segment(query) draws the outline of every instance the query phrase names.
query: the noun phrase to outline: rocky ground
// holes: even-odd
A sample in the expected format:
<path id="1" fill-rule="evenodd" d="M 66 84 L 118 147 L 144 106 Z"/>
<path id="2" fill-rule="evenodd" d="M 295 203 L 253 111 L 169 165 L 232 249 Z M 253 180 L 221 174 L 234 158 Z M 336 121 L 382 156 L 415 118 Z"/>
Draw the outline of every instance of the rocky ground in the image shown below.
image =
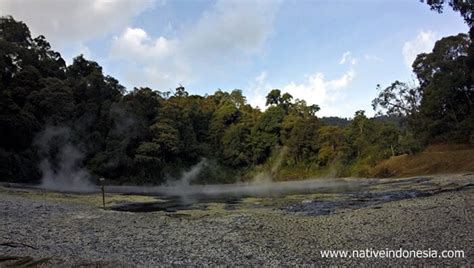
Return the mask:
<path id="1" fill-rule="evenodd" d="M 0 265 L 79 266 L 94 266 L 117 267 L 167 265 L 352 265 L 360 264 L 378 265 L 436 265 L 469 266 L 474 265 L 474 174 L 438 176 L 430 178 L 429 183 L 405 179 L 383 180 L 370 190 L 375 193 L 386 191 L 394 188 L 430 190 L 430 194 L 414 198 L 405 198 L 388 202 L 370 202 L 362 206 L 356 206 L 350 203 L 335 209 L 325 216 L 291 211 L 292 206 L 314 202 L 322 196 L 301 196 L 270 198 L 248 198 L 230 209 L 225 204 L 213 203 L 207 209 L 179 211 L 174 213 L 162 212 L 137 213 L 116 211 L 100 208 L 101 200 L 97 194 L 84 195 L 55 193 L 25 188 L 0 187 Z M 322 258 L 319 250 L 362 250 L 367 249 L 405 249 L 464 250 L 465 258 L 444 259 L 348 258 Z M 108 195 L 107 207 L 124 202 L 147 202 L 154 201 L 153 197 Z M 337 195 L 327 196 L 327 200 L 340 199 Z"/>

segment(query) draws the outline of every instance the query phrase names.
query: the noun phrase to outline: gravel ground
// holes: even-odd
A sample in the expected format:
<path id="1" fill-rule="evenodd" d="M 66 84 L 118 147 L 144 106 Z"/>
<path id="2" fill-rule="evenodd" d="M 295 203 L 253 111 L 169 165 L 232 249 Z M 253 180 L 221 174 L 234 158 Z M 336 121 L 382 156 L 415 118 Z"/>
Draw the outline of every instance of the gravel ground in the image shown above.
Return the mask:
<path id="1" fill-rule="evenodd" d="M 474 266 L 474 186 L 455 191 L 443 191 L 431 196 L 400 200 L 356 209 L 343 209 L 329 215 L 314 216 L 282 210 L 278 206 L 268 206 L 268 200 L 249 199 L 232 210 L 226 210 L 224 204 L 213 204 L 206 210 L 183 211 L 176 213 L 155 212 L 149 213 L 118 212 L 99 208 L 100 200 L 97 195 L 79 195 L 51 193 L 37 190 L 0 187 L 0 265 L 39 262 L 41 266 L 94 266 L 117 267 L 171 265 L 375 265 L 435 265 Z M 464 250 L 465 257 L 452 259 L 340 258 L 322 258 L 319 250 L 379 250 L 400 249 Z M 454 176 L 437 176 L 435 184 L 450 187 L 474 183 L 474 175 Z M 115 202 L 121 202 L 118 196 L 107 196 Z M 24 259 L 5 260 L 10 256 L 18 256 Z"/>

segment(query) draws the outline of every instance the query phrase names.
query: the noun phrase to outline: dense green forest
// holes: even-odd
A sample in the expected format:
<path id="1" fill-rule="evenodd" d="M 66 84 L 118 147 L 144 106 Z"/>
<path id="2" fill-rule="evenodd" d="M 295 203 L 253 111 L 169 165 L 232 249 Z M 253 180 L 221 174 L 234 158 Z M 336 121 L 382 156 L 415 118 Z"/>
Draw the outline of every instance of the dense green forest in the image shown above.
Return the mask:
<path id="1" fill-rule="evenodd" d="M 471 6 L 465 7 L 463 2 L 451 1 L 451 6 L 461 14 L 471 29 L 469 35 L 461 33 L 438 40 L 432 52 L 418 55 L 412 67 L 418 81 L 414 86 L 397 80 L 387 87 L 377 86 L 380 95 L 372 102 L 379 115 L 369 119 L 363 111 L 356 111 L 352 119 L 334 118 L 318 118 L 318 105 L 310 105 L 277 89 L 269 89 L 266 109 L 262 111 L 249 105 L 241 90 L 220 91 L 204 96 L 192 95 L 181 85 L 171 92 L 148 88 L 138 88 L 128 91 L 114 78 L 104 74 L 100 65 L 79 55 L 68 67 L 58 52 L 52 50 L 44 36 L 32 37 L 27 26 L 11 17 L 0 17 L 0 180 L 19 182 L 35 182 L 46 176 L 85 176 L 94 179 L 102 176 L 117 183 L 161 183 L 171 178 L 178 178 L 182 171 L 204 160 L 207 164 L 195 181 L 203 183 L 226 183 L 253 178 L 263 171 L 275 178 L 288 179 L 322 175 L 343 176 L 370 176 L 372 167 L 382 160 L 399 154 L 413 154 L 434 143 L 474 143 L 474 87 L 474 47 L 471 41 L 474 36 Z M 444 5 L 439 1 L 427 1 L 432 8 L 441 12 Z"/>

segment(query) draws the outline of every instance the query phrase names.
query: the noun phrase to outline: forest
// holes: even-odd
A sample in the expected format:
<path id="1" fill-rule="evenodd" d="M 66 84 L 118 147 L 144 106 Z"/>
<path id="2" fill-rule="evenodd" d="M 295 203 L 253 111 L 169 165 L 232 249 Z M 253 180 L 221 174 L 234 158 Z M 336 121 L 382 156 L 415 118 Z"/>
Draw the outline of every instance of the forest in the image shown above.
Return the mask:
<path id="1" fill-rule="evenodd" d="M 318 117 L 319 105 L 310 105 L 278 89 L 268 89 L 265 110 L 250 106 L 240 89 L 218 90 L 211 94 L 202 96 L 190 94 L 184 86 L 178 85 L 172 92 L 144 87 L 128 90 L 116 79 L 105 74 L 99 64 L 78 55 L 69 66 L 58 52 L 54 51 L 44 36 L 32 37 L 26 24 L 9 16 L 0 19 L 0 181 L 37 183 L 43 176 L 72 176 L 87 177 L 93 181 L 101 177 L 118 184 L 159 184 L 180 176 L 181 172 L 201 162 L 206 165 L 193 183 L 227 183 L 250 180 L 263 171 L 277 179 L 292 179 L 323 176 L 373 176 L 372 168 L 382 160 L 402 154 L 416 154 L 431 144 L 474 144 L 474 47 L 472 43 L 474 36 L 472 10 L 463 1 L 451 1 L 451 7 L 460 13 L 470 28 L 470 32 L 442 38 L 436 42 L 432 52 L 418 55 L 412 66 L 417 83 L 395 81 L 389 85 L 376 85 L 378 96 L 372 102 L 376 117 L 368 118 L 364 111 L 356 111 L 351 119 L 333 117 L 325 118 Z M 443 2 L 428 1 L 429 7 L 442 13 Z"/>

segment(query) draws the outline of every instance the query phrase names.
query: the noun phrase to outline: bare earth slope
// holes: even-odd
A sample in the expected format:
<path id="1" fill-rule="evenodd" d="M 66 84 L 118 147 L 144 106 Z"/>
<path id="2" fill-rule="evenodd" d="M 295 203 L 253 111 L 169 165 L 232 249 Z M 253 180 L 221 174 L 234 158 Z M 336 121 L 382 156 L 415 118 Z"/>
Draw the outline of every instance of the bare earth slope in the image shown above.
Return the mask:
<path id="1" fill-rule="evenodd" d="M 384 176 L 389 177 L 393 176 L 400 177 L 446 173 L 474 172 L 474 147 L 471 145 L 442 145 L 430 146 L 423 152 L 413 155 L 402 155 L 390 158 L 378 164 L 374 169 L 373 174 L 376 176 Z"/>

